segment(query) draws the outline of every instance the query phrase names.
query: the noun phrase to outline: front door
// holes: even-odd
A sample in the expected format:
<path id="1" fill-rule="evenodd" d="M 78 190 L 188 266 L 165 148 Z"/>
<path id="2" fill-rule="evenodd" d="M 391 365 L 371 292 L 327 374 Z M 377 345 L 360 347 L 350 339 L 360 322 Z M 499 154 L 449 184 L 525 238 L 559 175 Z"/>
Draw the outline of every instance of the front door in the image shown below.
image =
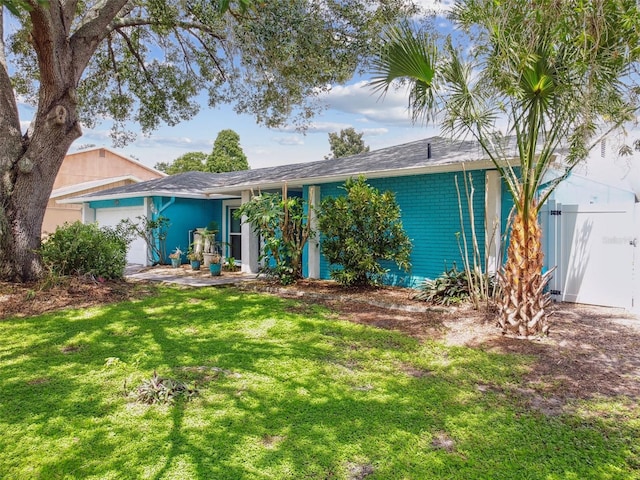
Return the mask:
<path id="1" fill-rule="evenodd" d="M 241 219 L 235 217 L 235 213 L 238 209 L 237 207 L 227 206 L 227 226 L 228 238 L 227 257 L 232 257 L 239 262 L 243 259 L 241 253 L 242 248 L 241 227 Z"/>

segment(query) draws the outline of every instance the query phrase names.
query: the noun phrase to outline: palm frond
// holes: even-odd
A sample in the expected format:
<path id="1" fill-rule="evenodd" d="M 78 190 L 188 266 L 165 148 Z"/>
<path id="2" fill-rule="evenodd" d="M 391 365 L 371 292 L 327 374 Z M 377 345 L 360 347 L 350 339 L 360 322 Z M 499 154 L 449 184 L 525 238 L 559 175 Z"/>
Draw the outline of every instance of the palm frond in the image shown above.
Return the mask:
<path id="1" fill-rule="evenodd" d="M 427 118 L 434 109 L 436 104 L 434 80 L 435 79 L 436 49 L 435 43 L 424 33 L 414 32 L 408 23 L 403 23 L 389 30 L 385 36 L 385 46 L 381 53 L 373 61 L 373 77 L 370 83 L 374 90 L 384 96 L 392 85 L 399 80 L 408 80 L 410 85 L 409 107 L 415 121 L 421 118 Z"/>

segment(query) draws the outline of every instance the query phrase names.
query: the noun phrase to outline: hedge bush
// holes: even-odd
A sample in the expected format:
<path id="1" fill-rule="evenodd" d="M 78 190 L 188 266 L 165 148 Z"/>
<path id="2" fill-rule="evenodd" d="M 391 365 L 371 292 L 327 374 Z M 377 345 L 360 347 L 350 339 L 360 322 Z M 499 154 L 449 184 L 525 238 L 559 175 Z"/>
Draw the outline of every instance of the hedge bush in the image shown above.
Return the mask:
<path id="1" fill-rule="evenodd" d="M 67 223 L 60 227 L 43 242 L 40 252 L 45 268 L 53 274 L 61 276 L 68 275 L 82 275 L 87 274 L 106 279 L 119 279 L 123 277 L 126 264 L 126 257 L 128 245 L 130 241 L 126 234 L 118 230 L 107 227 L 101 228 L 96 224 L 83 224 L 79 221 L 71 224 Z"/>
<path id="2" fill-rule="evenodd" d="M 330 277 L 345 286 L 364 286 L 380 284 L 389 271 L 380 264 L 381 260 L 394 262 L 398 268 L 407 271 L 411 268 L 410 255 L 413 246 L 402 226 L 400 209 L 393 193 L 389 191 L 381 193 L 367 183 L 361 175 L 358 179 L 348 179 L 344 185 L 345 195 L 336 198 L 330 197 L 323 199 L 318 217 L 320 231 L 323 236 L 321 247 L 323 253 L 331 265 Z"/>

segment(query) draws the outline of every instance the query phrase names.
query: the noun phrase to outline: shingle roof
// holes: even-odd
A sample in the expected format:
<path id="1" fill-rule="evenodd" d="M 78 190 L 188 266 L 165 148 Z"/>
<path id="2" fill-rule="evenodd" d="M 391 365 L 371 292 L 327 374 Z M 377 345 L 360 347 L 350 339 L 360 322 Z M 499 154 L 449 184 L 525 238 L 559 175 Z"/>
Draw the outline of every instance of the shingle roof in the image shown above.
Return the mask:
<path id="1" fill-rule="evenodd" d="M 448 165 L 469 161 L 481 160 L 483 156 L 478 143 L 470 141 L 451 141 L 437 136 L 425 139 L 347 157 L 257 169 L 243 172 L 230 172 L 213 178 L 208 192 L 225 191 L 235 187 L 254 186 L 315 179 L 346 178 L 353 175 L 389 172 L 409 174 L 411 170 Z"/>
<path id="2" fill-rule="evenodd" d="M 477 142 L 467 141 L 452 141 L 437 136 L 425 139 L 342 158 L 224 173 L 189 172 L 115 188 L 78 197 L 84 201 L 100 198 L 111 198 L 139 196 L 176 196 L 190 198 L 205 198 L 208 194 L 223 193 L 258 187 L 267 188 L 287 182 L 291 185 L 307 183 L 314 180 L 337 181 L 359 174 L 367 176 L 394 175 L 408 175 L 450 165 L 483 160 L 482 152 Z"/>

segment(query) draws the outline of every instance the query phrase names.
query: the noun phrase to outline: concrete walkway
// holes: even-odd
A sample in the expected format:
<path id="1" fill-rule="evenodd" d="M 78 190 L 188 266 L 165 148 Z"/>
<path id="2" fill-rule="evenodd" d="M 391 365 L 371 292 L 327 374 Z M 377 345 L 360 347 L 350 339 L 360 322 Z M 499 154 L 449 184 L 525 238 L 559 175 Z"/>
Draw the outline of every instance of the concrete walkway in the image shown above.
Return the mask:
<path id="1" fill-rule="evenodd" d="M 238 284 L 239 283 L 253 280 L 258 276 L 254 274 L 223 272 L 221 276 L 212 276 L 207 268 L 203 268 L 198 271 L 193 271 L 189 265 L 182 265 L 178 268 L 173 268 L 170 266 L 161 266 L 147 267 L 140 265 L 128 265 L 125 269 L 125 279 L 132 281 L 149 281 L 176 284 L 197 287 Z"/>

